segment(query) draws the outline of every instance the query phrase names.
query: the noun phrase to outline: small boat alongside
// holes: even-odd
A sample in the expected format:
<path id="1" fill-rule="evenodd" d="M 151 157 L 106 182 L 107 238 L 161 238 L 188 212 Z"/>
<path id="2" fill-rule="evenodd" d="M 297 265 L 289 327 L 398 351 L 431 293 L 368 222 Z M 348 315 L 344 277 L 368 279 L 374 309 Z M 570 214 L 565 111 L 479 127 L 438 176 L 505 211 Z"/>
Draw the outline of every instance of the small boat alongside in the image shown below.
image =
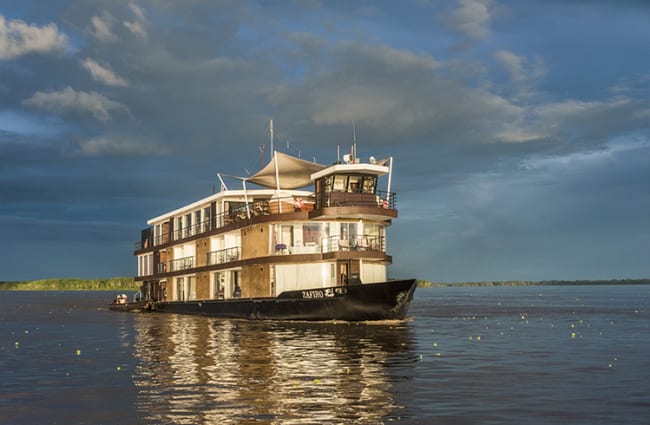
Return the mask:
<path id="1" fill-rule="evenodd" d="M 133 301 L 129 301 L 126 294 L 118 294 L 112 302 L 108 304 L 108 309 L 113 311 L 134 312 L 140 312 L 147 311 L 151 310 L 151 306 L 149 301 L 142 299 L 141 293 L 139 292 L 133 295 Z"/>
<path id="2" fill-rule="evenodd" d="M 138 265 L 136 281 L 140 282 L 143 300 L 133 303 L 110 305 L 111 310 L 149 308 L 154 311 L 256 320 L 343 320 L 348 321 L 401 320 L 406 317 L 416 286 L 416 279 L 392 280 L 387 279 L 387 268 L 393 261 L 387 250 L 386 230 L 397 217 L 396 194 L 391 191 L 393 159 L 360 161 L 353 147 L 352 154 L 327 166 L 308 161 L 275 151 L 269 163 L 253 176 L 238 179 L 242 189 L 229 189 L 220 174 L 221 191 L 148 220 L 135 249 Z M 378 189 L 383 182 L 387 185 L 385 190 Z"/>

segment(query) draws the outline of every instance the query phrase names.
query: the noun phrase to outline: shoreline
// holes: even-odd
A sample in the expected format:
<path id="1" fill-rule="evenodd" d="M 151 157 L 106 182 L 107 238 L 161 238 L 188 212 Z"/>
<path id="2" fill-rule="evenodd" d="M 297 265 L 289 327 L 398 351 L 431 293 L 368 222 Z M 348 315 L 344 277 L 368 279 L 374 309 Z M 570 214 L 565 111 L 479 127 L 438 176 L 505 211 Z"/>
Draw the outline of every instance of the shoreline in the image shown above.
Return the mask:
<path id="1" fill-rule="evenodd" d="M 0 291 L 5 290 L 17 290 L 28 291 L 32 290 L 36 291 L 41 290 L 79 290 L 134 291 L 139 291 L 139 285 L 135 283 L 133 277 L 116 277 L 107 279 L 78 279 L 74 278 L 56 279 L 48 279 L 29 281 L 14 281 L 10 282 L 0 281 Z"/>

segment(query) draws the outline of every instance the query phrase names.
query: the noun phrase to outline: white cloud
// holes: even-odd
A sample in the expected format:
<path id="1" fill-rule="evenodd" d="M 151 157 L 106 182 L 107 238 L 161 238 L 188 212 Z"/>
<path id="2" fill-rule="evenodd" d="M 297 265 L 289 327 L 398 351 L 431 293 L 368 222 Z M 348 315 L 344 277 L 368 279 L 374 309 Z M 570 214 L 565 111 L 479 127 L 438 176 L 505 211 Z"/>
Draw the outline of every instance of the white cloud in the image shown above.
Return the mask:
<path id="1" fill-rule="evenodd" d="M 645 140 L 628 140 L 613 142 L 607 144 L 599 149 L 569 153 L 564 155 L 546 156 L 535 155 L 522 161 L 520 167 L 527 171 L 536 170 L 544 170 L 552 173 L 556 173 L 560 171 L 572 171 L 581 168 L 595 166 L 602 166 L 611 162 L 618 156 L 631 152 L 638 152 L 640 158 L 650 150 L 650 140 Z"/>
<path id="2" fill-rule="evenodd" d="M 137 20 L 133 21 L 124 21 L 123 26 L 129 30 L 133 34 L 140 37 L 145 38 L 147 37 L 147 33 L 145 29 L 146 19 L 143 9 L 136 4 L 132 2 L 128 4 L 130 9 L 134 14 Z"/>
<path id="3" fill-rule="evenodd" d="M 110 86 L 116 86 L 125 87 L 129 84 L 121 77 L 112 71 L 110 68 L 102 66 L 95 61 L 89 58 L 79 62 L 87 70 L 89 71 L 92 77 L 96 81 L 98 81 Z"/>
<path id="4" fill-rule="evenodd" d="M 117 40 L 118 38 L 112 31 L 112 27 L 114 19 L 108 12 L 104 12 L 101 17 L 96 15 L 91 18 L 91 23 L 92 27 L 91 32 L 95 38 L 101 41 L 106 42 L 112 42 Z"/>
<path id="5" fill-rule="evenodd" d="M 133 3 L 129 3 L 129 7 L 131 10 L 141 22 L 146 20 L 144 13 L 144 11 L 137 4 Z"/>
<path id="6" fill-rule="evenodd" d="M 132 34 L 139 36 L 143 38 L 146 38 L 147 34 L 142 24 L 138 22 L 124 21 L 123 24 Z"/>
<path id="7" fill-rule="evenodd" d="M 128 109 L 123 105 L 118 102 L 113 101 L 100 94 L 93 92 L 76 91 L 69 86 L 61 91 L 55 92 L 37 92 L 30 98 L 23 101 L 24 105 L 37 107 L 52 112 L 57 113 L 62 111 L 90 113 L 97 119 L 104 121 L 111 119 L 110 111 L 124 111 L 128 113 Z"/>
<path id="8" fill-rule="evenodd" d="M 532 129 L 527 128 L 513 124 L 505 124 L 504 129 L 496 134 L 497 138 L 502 141 L 511 143 L 526 142 L 537 140 L 544 138 L 545 134 L 540 132 L 537 132 Z"/>
<path id="9" fill-rule="evenodd" d="M 490 0 L 458 0 L 458 6 L 448 18 L 448 23 L 453 29 L 471 39 L 481 39 L 486 37 L 489 33 L 488 25 L 491 19 L 491 15 L 489 10 Z"/>
<path id="10" fill-rule="evenodd" d="M 375 61 L 390 66 L 401 68 L 414 68 L 428 70 L 433 70 L 440 67 L 440 63 L 434 59 L 431 55 L 423 53 L 416 53 L 402 49 L 398 49 L 385 45 L 374 45 L 352 42 L 343 42 L 340 48 L 350 53 L 362 55 L 366 59 Z"/>
<path id="11" fill-rule="evenodd" d="M 502 64 L 507 71 L 514 82 L 523 82 L 536 80 L 546 74 L 546 68 L 541 58 L 535 57 L 532 62 L 523 56 L 520 56 L 508 51 L 500 50 L 494 53 L 494 57 Z"/>
<path id="12" fill-rule="evenodd" d="M 4 16 L 0 15 L 0 60 L 5 59 L 12 59 L 30 53 L 46 53 L 64 50 L 68 39 L 67 36 L 59 31 L 56 23 L 51 23 L 41 27 L 35 25 L 31 25 L 19 20 L 12 20 L 6 21 Z"/>
<path id="13" fill-rule="evenodd" d="M 116 156 L 134 156 L 157 155 L 162 155 L 168 153 L 168 150 L 159 146 L 140 140 L 133 139 L 126 136 L 99 136 L 79 143 L 79 149 L 76 153 L 82 156 L 101 156 L 105 155 Z"/>

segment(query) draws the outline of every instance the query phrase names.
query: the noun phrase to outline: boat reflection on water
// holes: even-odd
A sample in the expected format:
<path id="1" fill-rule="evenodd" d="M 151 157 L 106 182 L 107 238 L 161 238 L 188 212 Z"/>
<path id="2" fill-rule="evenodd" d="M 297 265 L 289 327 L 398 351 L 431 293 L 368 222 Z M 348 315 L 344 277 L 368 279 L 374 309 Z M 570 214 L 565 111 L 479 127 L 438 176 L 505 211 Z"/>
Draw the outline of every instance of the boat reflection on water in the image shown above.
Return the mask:
<path id="1" fill-rule="evenodd" d="M 137 407 L 146 422 L 157 423 L 196 424 L 219 423 L 325 423 L 338 422 L 375 423 L 399 417 L 401 405 L 398 392 L 393 389 L 395 382 L 410 378 L 411 374 L 405 372 L 400 380 L 400 369 L 418 361 L 412 350 L 414 344 L 412 330 L 408 323 L 369 324 L 224 321 L 195 316 L 175 315 L 142 315 L 135 319 L 136 335 L 135 353 L 138 363 L 133 378 L 139 393 Z"/>

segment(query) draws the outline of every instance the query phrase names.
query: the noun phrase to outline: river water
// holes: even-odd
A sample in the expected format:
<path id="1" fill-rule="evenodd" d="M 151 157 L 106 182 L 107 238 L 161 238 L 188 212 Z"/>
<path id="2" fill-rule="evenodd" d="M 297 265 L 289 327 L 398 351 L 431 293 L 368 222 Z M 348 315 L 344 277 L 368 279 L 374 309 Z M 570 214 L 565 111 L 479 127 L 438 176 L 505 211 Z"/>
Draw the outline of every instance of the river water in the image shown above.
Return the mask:
<path id="1" fill-rule="evenodd" d="M 407 322 L 375 324 L 249 322 L 155 313 L 139 314 L 110 312 L 103 307 L 115 294 L 104 292 L 0 292 L 0 424 L 332 424 L 336 423 L 477 424 L 650 424 L 650 286 L 633 286 L 483 287 L 417 289 Z"/>

